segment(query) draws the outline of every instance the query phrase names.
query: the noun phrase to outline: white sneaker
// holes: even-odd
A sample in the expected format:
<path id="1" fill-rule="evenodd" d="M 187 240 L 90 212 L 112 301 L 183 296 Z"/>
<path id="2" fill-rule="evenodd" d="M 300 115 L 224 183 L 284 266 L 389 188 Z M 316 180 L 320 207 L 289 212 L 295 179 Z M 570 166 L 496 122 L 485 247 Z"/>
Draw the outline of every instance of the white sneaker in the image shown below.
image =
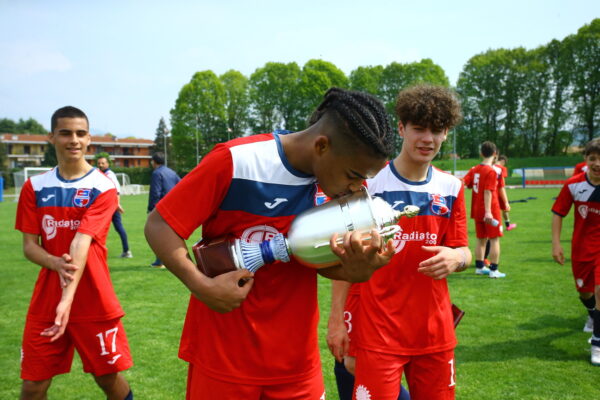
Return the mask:
<path id="1" fill-rule="evenodd" d="M 498 270 L 490 270 L 489 275 L 490 278 L 503 278 L 507 275 L 506 274 L 501 272 Z"/>
<path id="2" fill-rule="evenodd" d="M 475 270 L 475 274 L 480 275 L 489 275 L 490 273 L 490 269 L 486 266 L 485 266 L 481 268 L 476 268 Z"/>
<path id="3" fill-rule="evenodd" d="M 593 332 L 594 323 L 593 318 L 592 319 L 589 315 L 588 318 L 583 328 L 583 332 L 585 332 L 589 333 Z"/>
<path id="4" fill-rule="evenodd" d="M 132 253 L 129 249 L 128 251 L 124 252 L 119 256 L 122 258 L 132 258 Z"/>
<path id="5" fill-rule="evenodd" d="M 591 364 L 596 366 L 600 366 L 600 346 L 591 346 Z"/>

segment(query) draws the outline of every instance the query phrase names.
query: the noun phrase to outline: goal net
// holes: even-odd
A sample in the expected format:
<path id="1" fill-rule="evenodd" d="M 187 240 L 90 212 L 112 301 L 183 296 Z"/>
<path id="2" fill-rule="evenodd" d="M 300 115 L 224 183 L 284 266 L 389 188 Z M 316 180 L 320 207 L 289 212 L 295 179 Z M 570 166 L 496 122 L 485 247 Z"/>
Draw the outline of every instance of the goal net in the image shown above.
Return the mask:
<path id="1" fill-rule="evenodd" d="M 29 177 L 40 174 L 48 171 L 53 168 L 47 167 L 27 167 L 22 170 L 14 172 L 13 173 L 14 182 L 15 186 L 15 194 L 14 201 L 18 201 L 19 196 L 21 189 Z"/>
<path id="2" fill-rule="evenodd" d="M 142 194 L 143 186 L 138 184 L 131 184 L 129 176 L 125 173 L 116 173 L 117 180 L 118 180 L 121 187 L 121 195 L 133 195 Z"/>

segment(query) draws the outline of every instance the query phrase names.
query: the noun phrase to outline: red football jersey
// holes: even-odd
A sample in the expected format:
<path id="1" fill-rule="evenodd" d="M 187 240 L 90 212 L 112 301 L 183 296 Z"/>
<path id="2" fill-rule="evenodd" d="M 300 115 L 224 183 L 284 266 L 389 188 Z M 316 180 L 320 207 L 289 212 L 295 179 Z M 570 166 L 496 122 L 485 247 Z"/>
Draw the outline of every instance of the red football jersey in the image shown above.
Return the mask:
<path id="1" fill-rule="evenodd" d="M 115 187 L 111 180 L 95 168 L 81 178 L 73 180 L 64 180 L 59 174 L 58 167 L 46 173 L 34 176 L 27 180 L 21 191 L 17 211 L 15 228 L 23 232 L 41 236 L 43 248 L 55 257 L 70 252 L 70 245 L 76 233 L 80 232 L 92 236 L 85 269 L 76 291 L 70 315 L 69 321 L 74 322 L 106 320 L 120 317 L 124 315 L 113 288 L 107 264 L 107 250 L 105 244 L 112 217 L 117 207 L 117 195 Z M 46 268 L 41 268 L 34 290 L 28 313 L 28 318 L 43 321 L 53 321 L 56 316 L 56 307 L 62 295 L 58 273 Z"/>
<path id="2" fill-rule="evenodd" d="M 588 167 L 586 162 L 584 161 L 577 164 L 576 165 L 574 169 L 573 176 L 577 175 L 583 172 L 587 172 Z"/>
<path id="3" fill-rule="evenodd" d="M 357 347 L 374 351 L 404 355 L 425 354 L 453 349 L 456 345 L 450 297 L 446 279 L 435 280 L 416 271 L 420 262 L 435 255 L 423 250 L 422 246 L 442 246 L 457 247 L 468 246 L 467 225 L 463 186 L 460 180 L 431 166 L 425 182 L 411 182 L 401 177 L 391 163 L 368 182 L 369 192 L 384 199 L 396 209 L 401 209 L 410 204 L 418 206 L 421 210 L 416 217 L 399 219 L 400 230 L 393 237 L 396 253 L 389 264 L 376 271 L 372 277 L 360 285 L 360 305 L 355 323 Z"/>
<path id="4" fill-rule="evenodd" d="M 224 315 L 213 311 L 192 295 L 187 313 L 180 346 L 180 357 L 202 369 L 205 374 L 217 379 L 245 384 L 282 384 L 308 378 L 321 372 L 317 335 L 318 316 L 316 269 L 304 267 L 293 259 L 288 263 L 279 262 L 261 267 L 255 274 L 253 287 L 240 307 Z M 235 139 L 217 146 L 203 158 L 201 163 L 158 203 L 157 210 L 169 225 L 182 237 L 186 239 L 201 225 L 203 237 L 210 239 L 229 234 L 247 241 L 258 242 L 288 231 L 292 221 L 297 214 L 324 200 L 323 194 L 317 194 L 315 178 L 294 169 L 287 160 L 277 134 L 265 134 Z"/>
<path id="5" fill-rule="evenodd" d="M 582 261 L 591 261 L 600 257 L 600 185 L 596 186 L 592 185 L 587 179 L 586 174 L 581 173 L 568 179 L 562 188 L 552 208 L 553 212 L 562 217 L 567 215 L 572 205 L 575 204 L 574 225 L 571 253 L 572 260 L 577 262 Z"/>
<path id="6" fill-rule="evenodd" d="M 463 179 L 465 186 L 472 188 L 472 195 L 471 210 L 470 217 L 477 221 L 483 221 L 485 213 L 484 194 L 484 190 L 490 190 L 492 195 L 491 211 L 495 219 L 500 219 L 500 211 L 497 192 L 498 186 L 498 174 L 494 168 L 488 165 L 482 164 L 478 164 L 470 169 Z"/>

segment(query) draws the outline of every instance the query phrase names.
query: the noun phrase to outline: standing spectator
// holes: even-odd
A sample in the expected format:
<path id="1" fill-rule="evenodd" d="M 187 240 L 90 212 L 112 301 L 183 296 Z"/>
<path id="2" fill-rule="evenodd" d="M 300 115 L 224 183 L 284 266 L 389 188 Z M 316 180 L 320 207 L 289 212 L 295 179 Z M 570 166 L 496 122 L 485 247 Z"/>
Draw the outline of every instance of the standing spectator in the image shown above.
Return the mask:
<path id="1" fill-rule="evenodd" d="M 151 180 L 148 207 L 148 212 L 154 211 L 155 206 L 181 179 L 176 173 L 176 172 L 164 165 L 164 152 L 157 152 L 152 155 L 152 164 L 153 170 Z M 155 260 L 151 265 L 151 267 L 158 268 L 164 268 L 163 262 L 162 262 L 157 255 Z"/>
<path id="2" fill-rule="evenodd" d="M 117 206 L 117 194 L 114 185 L 106 176 L 86 162 L 84 157 L 91 140 L 87 116 L 79 109 L 67 105 L 53 113 L 48 140 L 55 148 L 58 165 L 50 171 L 27 180 L 21 191 L 16 215 L 16 228 L 23 233 L 23 250 L 27 259 L 42 267 L 35 285 L 27 316 L 24 332 L 21 357 L 22 399 L 46 399 L 53 376 L 69 372 L 75 348 L 80 356 L 84 371 L 92 374 L 96 382 L 110 400 L 132 400 L 133 396 L 128 383 L 120 372 L 131 367 L 132 363 L 126 335 L 121 322 L 124 313 L 115 294 L 110 278 L 105 244 L 112 216 Z"/>
<path id="3" fill-rule="evenodd" d="M 587 168 L 586 172 L 575 175 L 567 180 L 563 187 L 552 208 L 552 254 L 555 261 L 563 266 L 565 260 L 564 251 L 560 242 L 560 238 L 562 227 L 562 220 L 568 213 L 573 204 L 575 208 L 574 225 L 571 244 L 571 260 L 573 276 L 581 301 L 588 311 L 589 318 L 584 327 L 585 332 L 593 332 L 591 340 L 591 363 L 600 367 L 600 218 L 600 138 L 596 138 L 587 143 L 584 150 L 584 155 Z"/>
<path id="4" fill-rule="evenodd" d="M 510 210 L 510 206 L 506 192 L 505 179 L 508 175 L 508 171 L 506 167 L 508 160 L 505 155 L 499 155 L 494 166 L 500 170 L 498 178 L 498 192 L 499 198 L 498 198 L 500 207 L 506 228 L 507 231 L 511 231 L 517 227 L 517 223 L 511 223 L 509 214 Z"/>
<path id="5" fill-rule="evenodd" d="M 317 182 L 325 196 L 336 198 L 360 190 L 363 181 L 383 168 L 392 149 L 393 133 L 383 104 L 372 96 L 364 93 L 332 88 L 312 115 L 307 129 L 292 133 L 276 132 L 239 138 L 217 145 L 149 214 L 145 229 L 147 240 L 172 273 L 178 277 L 192 293 L 181 339 L 179 356 L 189 363 L 187 398 L 197 400 L 222 399 L 325 399 L 317 333 L 319 316 L 317 297 L 317 273 L 332 279 L 364 281 L 389 261 L 393 252 L 390 240 L 384 247 L 381 238 L 375 230 L 371 241 L 364 244 L 358 231 L 346 233 L 340 246 L 335 235 L 331 238 L 332 251 L 340 258 L 340 264 L 318 270 L 304 266 L 293 258 L 289 263 L 274 263 L 263 266 L 254 274 L 244 268 L 210 278 L 204 275 L 190 259 L 185 241 L 200 225 L 205 240 L 229 236 L 252 242 L 259 242 L 280 233 L 286 234 L 295 216 L 318 203 Z"/>
<path id="6" fill-rule="evenodd" d="M 399 120 L 398 131 L 403 140 L 401 153 L 372 179 L 367 180 L 369 192 L 400 209 L 409 204 L 418 206 L 421 210 L 417 216 L 399 220 L 400 231 L 394 237 L 395 254 L 390 263 L 374 273 L 371 279 L 359 285 L 359 296 L 353 295 L 346 300 L 350 284 L 343 282 L 333 282 L 332 314 L 329 321 L 328 345 L 337 358 L 348 355 L 345 350 L 349 345 L 356 353 L 354 399 L 396 400 L 401 392 L 401 377 L 405 373 L 411 398 L 415 400 L 453 399 L 455 391 L 454 349 L 456 345 L 452 308 L 446 278 L 449 274 L 466 269 L 471 257 L 468 246 L 467 223 L 463 186 L 460 180 L 435 168 L 431 164 L 447 137 L 448 130 L 455 126 L 461 119 L 460 105 L 454 94 L 447 89 L 439 86 L 420 85 L 400 91 L 395 108 Z M 346 309 L 353 309 L 352 328 L 354 335 L 349 343 L 341 305 L 346 304 Z M 348 303 L 356 300 L 360 303 L 355 307 Z"/>
<path id="7" fill-rule="evenodd" d="M 112 217 L 112 223 L 120 237 L 122 245 L 122 252 L 120 256 L 122 258 L 132 258 L 132 253 L 129 248 L 127 234 L 123 225 L 122 226 L 121 214 L 125 212 L 120 202 L 120 197 L 121 187 L 115 174 L 110 168 L 110 161 L 107 155 L 100 153 L 101 155 L 96 157 L 96 165 L 114 184 L 117 191 L 118 205 L 116 210 Z"/>
<path id="8" fill-rule="evenodd" d="M 492 166 L 496 153 L 496 147 L 494 143 L 487 141 L 481 144 L 480 153 L 483 158 L 481 164 L 471 168 L 463 179 L 466 186 L 472 189 L 471 217 L 475 222 L 477 241 L 475 250 L 476 274 L 481 275 L 487 275 L 491 278 L 503 278 L 507 275 L 499 271 L 500 245 L 499 237 L 503 236 L 497 190 L 498 184 L 498 175 Z M 490 263 L 489 270 L 484 264 L 485 251 L 488 240 L 490 244 L 490 250 L 489 257 Z"/>

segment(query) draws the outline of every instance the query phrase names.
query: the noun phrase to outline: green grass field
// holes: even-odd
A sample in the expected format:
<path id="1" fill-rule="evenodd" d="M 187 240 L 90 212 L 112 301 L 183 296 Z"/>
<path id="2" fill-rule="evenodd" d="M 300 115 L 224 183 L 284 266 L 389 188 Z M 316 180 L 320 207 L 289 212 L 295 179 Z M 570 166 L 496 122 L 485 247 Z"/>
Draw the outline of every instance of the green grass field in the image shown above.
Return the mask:
<path id="1" fill-rule="evenodd" d="M 507 191 L 510 199 L 538 198 L 524 203 L 512 203 L 511 220 L 519 225 L 517 229 L 506 234 L 501 243 L 502 253 L 500 269 L 508 275 L 506 279 L 496 280 L 474 275 L 472 268 L 449 278 L 453 301 L 467 312 L 457 330 L 459 345 L 456 351 L 457 367 L 457 399 L 600 399 L 600 368 L 592 367 L 589 362 L 588 334 L 582 332 L 585 314 L 575 292 L 569 267 L 552 263 L 550 240 L 550 206 L 559 189 L 515 189 Z M 136 366 L 125 373 L 138 399 L 184 399 L 187 364 L 177 358 L 179 338 L 188 300 L 188 293 L 175 277 L 165 270 L 152 270 L 148 265 L 154 258 L 143 237 L 143 227 L 146 215 L 147 196 L 129 196 L 121 199 L 126 211 L 123 217 L 134 259 L 119 259 L 120 245 L 118 236 L 111 227 L 108 244 L 110 268 L 116 291 L 127 314 L 124 320 Z M 25 260 L 21 250 L 21 235 L 13 229 L 16 204 L 8 199 L 0 205 L 0 250 L 3 255 L 0 286 L 0 371 L 0 399 L 13 399 L 18 397 L 20 385 L 19 372 L 20 344 L 25 314 L 39 268 Z M 102 393 L 82 370 L 77 356 L 71 373 L 56 377 L 49 393 L 49 399 L 103 399 Z M 325 339 L 329 300 L 329 281 L 322 279 L 318 282 L 321 310 L 320 336 L 323 366 L 329 400 L 337 398 L 332 368 L 333 361 L 326 348 Z M 569 215 L 564 224 L 563 243 L 568 253 L 572 219 Z M 473 226 L 470 222 L 470 232 L 473 240 Z"/>

